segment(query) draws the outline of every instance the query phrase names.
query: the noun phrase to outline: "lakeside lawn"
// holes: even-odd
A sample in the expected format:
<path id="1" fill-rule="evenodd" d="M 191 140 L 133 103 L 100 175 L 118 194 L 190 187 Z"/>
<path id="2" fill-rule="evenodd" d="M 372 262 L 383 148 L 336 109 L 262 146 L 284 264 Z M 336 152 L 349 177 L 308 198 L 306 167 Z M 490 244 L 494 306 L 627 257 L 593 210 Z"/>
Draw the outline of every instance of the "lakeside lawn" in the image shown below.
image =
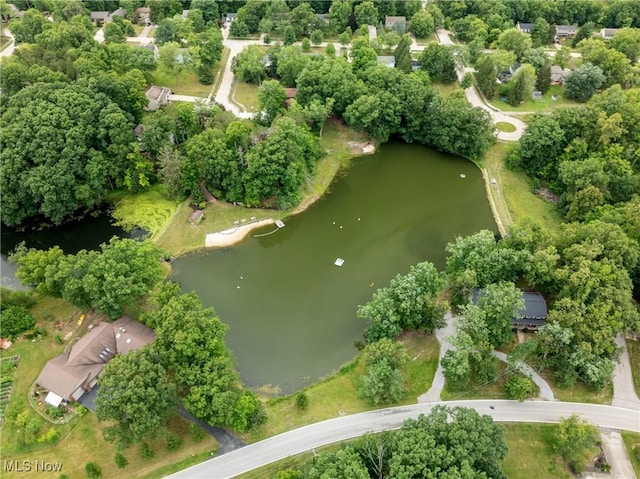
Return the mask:
<path id="1" fill-rule="evenodd" d="M 99 423 L 94 414 L 89 412 L 82 416 L 75 416 L 68 424 L 54 425 L 44 420 L 37 435 L 45 434 L 50 428 L 57 432 L 59 438 L 56 444 L 40 443 L 24 446 L 18 443 L 19 434 L 10 418 L 26 410 L 33 417 L 40 417 L 28 403 L 29 389 L 48 360 L 58 355 L 76 339 L 85 334 L 90 323 L 89 317 L 78 326 L 78 321 L 81 311 L 63 300 L 49 297 L 44 297 L 30 309 L 43 333 L 39 339 L 32 340 L 23 338 L 18 339 L 8 351 L 0 351 L 0 357 L 21 355 L 13 384 L 13 390 L 2 429 L 1 447 L 3 459 L 7 461 L 42 461 L 62 464 L 62 473 L 72 477 L 85 477 L 85 463 L 96 462 L 102 469 L 104 477 L 139 477 L 147 475 L 158 477 L 176 470 L 201 461 L 210 456 L 217 448 L 217 442 L 207 434 L 202 441 L 197 443 L 191 440 L 188 422 L 178 417 L 170 418 L 168 430 L 182 441 L 182 447 L 168 452 L 164 435 L 148 442 L 156 454 L 155 458 L 148 460 L 142 458 L 139 445 L 122 451 L 130 464 L 124 469 L 119 471 L 114 461 L 115 450 L 114 445 L 103 440 L 102 433 L 106 423 Z M 24 472 L 3 470 L 2 478 L 17 478 L 26 476 Z M 56 338 L 56 333 L 60 335 L 60 342 Z"/>
<path id="2" fill-rule="evenodd" d="M 570 106 L 578 106 L 580 103 L 564 97 L 564 86 L 560 85 L 552 85 L 548 92 L 544 94 L 540 100 L 534 100 L 530 98 L 525 101 L 521 104 L 515 107 L 502 100 L 498 97 L 491 100 L 487 100 L 487 103 L 500 110 L 506 111 L 523 112 L 536 112 L 549 111 Z M 557 100 L 552 100 L 554 95 Z"/>
<path id="3" fill-rule="evenodd" d="M 365 374 L 365 367 L 361 354 L 356 359 L 344 366 L 334 375 L 304 389 L 309 401 L 307 411 L 299 411 L 295 405 L 295 394 L 281 398 L 277 398 L 267 401 L 266 408 L 269 419 L 266 424 L 243 435 L 243 440 L 252 443 L 301 426 L 336 417 L 385 407 L 384 405 L 371 406 L 358 397 L 357 390 L 360 378 Z M 398 404 L 414 404 L 419 396 L 430 388 L 438 364 L 439 344 L 434 336 L 421 333 L 405 333 L 401 339 L 408 351 L 409 361 L 403 369 L 405 380 L 405 396 Z"/>

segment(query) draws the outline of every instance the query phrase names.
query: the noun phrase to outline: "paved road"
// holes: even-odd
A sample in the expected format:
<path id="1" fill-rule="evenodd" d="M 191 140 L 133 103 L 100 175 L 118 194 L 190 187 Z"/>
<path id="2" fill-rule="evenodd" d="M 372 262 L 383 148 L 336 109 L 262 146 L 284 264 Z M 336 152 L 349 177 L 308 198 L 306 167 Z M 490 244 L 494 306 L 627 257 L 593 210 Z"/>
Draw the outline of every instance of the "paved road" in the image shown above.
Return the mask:
<path id="1" fill-rule="evenodd" d="M 465 89 L 465 94 L 467 99 L 471 105 L 479 107 L 489 112 L 494 123 L 502 122 L 511 124 L 515 127 L 515 131 L 511 132 L 507 132 L 497 131 L 497 138 L 506 141 L 518 141 L 523 134 L 526 128 L 526 124 L 519 119 L 513 118 L 486 105 L 476 90 L 474 86 Z M 437 29 L 436 35 L 440 44 L 445 45 L 455 45 L 450 38 L 447 30 L 441 29 Z M 464 74 L 471 69 L 458 69 L 458 77 L 461 81 Z"/>
<path id="2" fill-rule="evenodd" d="M 434 405 L 441 404 L 474 408 L 483 414 L 491 415 L 496 422 L 534 422 L 553 423 L 574 413 L 580 413 L 588 420 L 602 427 L 640 432 L 640 411 L 601 405 L 555 402 L 529 401 L 523 403 L 503 400 L 476 400 L 474 401 L 451 401 L 444 403 L 421 404 L 385 409 L 336 418 L 306 426 L 269 438 L 207 461 L 170 476 L 171 479 L 226 479 L 284 458 L 330 444 L 358 437 L 368 432 L 398 429 L 406 419 L 414 418 L 421 414 L 428 414 Z"/>
<path id="3" fill-rule="evenodd" d="M 15 49 L 15 41 L 14 37 L 11 33 L 8 28 L 4 28 L 2 31 L 3 35 L 8 37 L 12 40 L 10 44 L 0 52 L 0 57 L 4 57 L 12 55 L 12 54 Z"/>
<path id="4" fill-rule="evenodd" d="M 598 474 L 599 477 L 607 477 L 610 479 L 632 479 L 636 478 L 635 473 L 619 431 L 606 429 L 601 431 L 600 436 L 607 461 L 611 468 L 610 474 Z"/>
<path id="5" fill-rule="evenodd" d="M 640 410 L 640 402 L 635 390 L 631 369 L 630 360 L 623 335 L 618 335 L 616 339 L 617 346 L 622 348 L 622 353 L 616 366 L 613 375 L 614 397 L 613 395 L 612 405 L 620 407 L 625 407 Z"/>

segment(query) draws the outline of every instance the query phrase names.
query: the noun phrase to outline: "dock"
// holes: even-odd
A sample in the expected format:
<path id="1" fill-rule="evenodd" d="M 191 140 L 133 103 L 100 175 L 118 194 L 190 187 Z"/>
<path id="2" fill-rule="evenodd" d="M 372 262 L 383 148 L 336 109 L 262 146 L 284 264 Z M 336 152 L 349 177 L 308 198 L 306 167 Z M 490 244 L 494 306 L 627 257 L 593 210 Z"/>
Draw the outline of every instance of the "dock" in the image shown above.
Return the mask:
<path id="1" fill-rule="evenodd" d="M 283 221 L 279 220 L 275 220 L 275 224 L 279 229 L 284 227 L 285 225 Z"/>

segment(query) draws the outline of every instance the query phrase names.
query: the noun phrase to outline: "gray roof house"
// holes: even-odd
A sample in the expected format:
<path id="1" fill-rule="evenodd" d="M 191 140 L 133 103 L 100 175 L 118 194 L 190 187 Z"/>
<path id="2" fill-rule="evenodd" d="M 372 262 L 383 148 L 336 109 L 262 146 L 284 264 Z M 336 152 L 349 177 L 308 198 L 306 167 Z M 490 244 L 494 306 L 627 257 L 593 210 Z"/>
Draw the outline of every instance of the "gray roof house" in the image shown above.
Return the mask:
<path id="1" fill-rule="evenodd" d="M 557 65 L 553 65 L 550 67 L 551 73 L 551 84 L 556 85 L 563 84 L 566 77 L 572 71 L 568 69 L 564 69 Z"/>
<path id="2" fill-rule="evenodd" d="M 97 380 L 105 365 L 117 354 L 127 354 L 131 351 L 142 347 L 152 342 L 156 338 L 153 330 L 129 317 L 125 316 L 112 323 L 101 322 L 90 330 L 67 351 L 52 359 L 46 364 L 36 381 L 37 385 L 53 393 L 53 398 L 69 401 L 76 401 L 97 384 Z"/>
<path id="3" fill-rule="evenodd" d="M 577 26 L 571 25 L 556 25 L 556 35 L 555 33 L 556 38 L 569 38 L 574 36 L 577 32 Z"/>
<path id="4" fill-rule="evenodd" d="M 531 23 L 527 23 L 517 22 L 516 24 L 516 28 L 521 31 L 525 33 L 530 33 L 532 30 L 534 25 Z"/>
<path id="5" fill-rule="evenodd" d="M 108 23 L 112 21 L 110 13 L 107 11 L 92 11 L 94 12 L 90 12 L 90 20 L 93 22 L 101 21 L 103 23 Z"/>
<path id="6" fill-rule="evenodd" d="M 511 318 L 511 323 L 513 328 L 518 329 L 536 330 L 545 324 L 548 313 L 547 305 L 543 296 L 537 292 L 522 292 L 522 296 L 525 302 L 524 307 L 517 312 L 515 316 Z M 482 290 L 474 289 L 472 293 L 471 301 L 475 304 L 482 295 Z"/>
<path id="7" fill-rule="evenodd" d="M 152 85 L 144 92 L 148 100 L 148 105 L 143 109 L 146 111 L 155 111 L 162 105 L 169 103 L 171 99 L 171 91 L 169 88 L 156 86 Z"/>
<path id="8" fill-rule="evenodd" d="M 605 40 L 609 40 L 613 38 L 617 33 L 620 30 L 616 28 L 604 28 L 600 30 L 600 36 Z"/>
<path id="9" fill-rule="evenodd" d="M 405 16 L 385 16 L 385 29 L 390 30 L 390 29 L 399 30 L 403 33 L 406 29 L 406 25 L 407 21 Z"/>

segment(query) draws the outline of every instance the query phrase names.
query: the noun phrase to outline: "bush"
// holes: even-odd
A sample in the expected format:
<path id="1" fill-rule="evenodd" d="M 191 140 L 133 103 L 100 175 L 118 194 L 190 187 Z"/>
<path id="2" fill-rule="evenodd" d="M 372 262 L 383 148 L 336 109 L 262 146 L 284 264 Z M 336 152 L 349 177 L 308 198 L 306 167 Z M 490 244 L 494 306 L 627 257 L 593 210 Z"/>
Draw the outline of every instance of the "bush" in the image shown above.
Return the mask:
<path id="1" fill-rule="evenodd" d="M 127 466 L 128 465 L 128 461 L 125 456 L 121 453 L 119 453 L 119 452 L 115 454 L 114 460 L 118 468 L 123 468 Z"/>
<path id="2" fill-rule="evenodd" d="M 23 306 L 11 306 L 2 312 L 2 336 L 7 337 L 11 339 L 15 339 L 17 335 L 35 326 L 35 319 Z"/>
<path id="3" fill-rule="evenodd" d="M 308 38 L 304 38 L 302 41 L 302 51 L 306 53 L 310 52 L 311 48 L 311 46 L 310 42 Z"/>
<path id="4" fill-rule="evenodd" d="M 89 410 L 85 407 L 81 405 L 78 405 L 76 409 L 77 414 L 81 417 L 85 415 L 88 411 Z"/>
<path id="5" fill-rule="evenodd" d="M 304 411 L 308 408 L 309 400 L 307 395 L 304 391 L 300 391 L 296 394 L 295 399 L 295 404 L 298 410 L 303 411 Z"/>
<path id="6" fill-rule="evenodd" d="M 87 474 L 87 476 L 91 479 L 97 479 L 101 477 L 102 475 L 102 470 L 100 466 L 96 463 L 94 462 L 90 462 L 85 465 L 85 470 Z"/>
<path id="7" fill-rule="evenodd" d="M 61 334 L 60 333 L 56 333 L 54 337 L 55 340 L 57 344 L 63 344 L 63 338 Z"/>
<path id="8" fill-rule="evenodd" d="M 196 424 L 192 423 L 190 425 L 190 436 L 192 441 L 197 443 L 201 441 L 204 437 L 204 433 L 203 432 Z"/>
<path id="9" fill-rule="evenodd" d="M 38 443 L 44 443 L 46 442 L 54 445 L 60 435 L 58 433 L 52 426 L 47 432 L 39 436 L 37 440 Z"/>
<path id="10" fill-rule="evenodd" d="M 22 291 L 16 291 L 5 288 L 0 288 L 0 310 L 13 306 L 19 306 L 27 309 L 36 304 L 37 300 L 32 292 Z"/>
<path id="11" fill-rule="evenodd" d="M 168 451 L 172 451 L 176 450 L 180 448 L 182 444 L 182 439 L 179 438 L 168 432 L 166 438 L 167 442 L 166 446 Z"/>
<path id="12" fill-rule="evenodd" d="M 515 400 L 522 402 L 526 399 L 532 396 L 535 389 L 534 384 L 529 378 L 521 376 L 510 376 L 505 383 L 504 387 L 508 399 Z"/>
<path id="13" fill-rule="evenodd" d="M 571 470 L 576 474 L 581 474 L 583 473 L 585 469 L 585 465 L 584 461 L 578 459 L 574 459 L 570 461 L 569 465 Z"/>
<path id="14" fill-rule="evenodd" d="M 153 458 L 154 456 L 155 458 L 155 451 L 153 451 L 149 445 L 145 442 L 144 441 L 141 445 L 141 454 L 143 458 L 148 460 Z"/>
<path id="15" fill-rule="evenodd" d="M 46 413 L 50 418 L 55 419 L 59 419 L 63 417 L 64 415 L 64 411 L 61 407 L 56 407 L 48 406 L 46 409 Z"/>

